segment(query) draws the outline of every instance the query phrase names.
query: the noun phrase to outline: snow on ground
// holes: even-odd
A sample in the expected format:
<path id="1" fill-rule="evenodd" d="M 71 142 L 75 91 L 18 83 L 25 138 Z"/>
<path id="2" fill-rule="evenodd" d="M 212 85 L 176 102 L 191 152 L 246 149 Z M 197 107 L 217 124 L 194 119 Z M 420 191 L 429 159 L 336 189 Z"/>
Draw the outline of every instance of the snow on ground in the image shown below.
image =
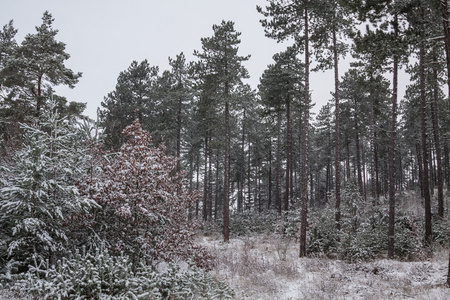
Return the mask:
<path id="1" fill-rule="evenodd" d="M 232 238 L 229 243 L 223 243 L 220 237 L 200 237 L 198 243 L 211 249 L 217 255 L 217 266 L 211 273 L 216 279 L 226 282 L 236 291 L 236 299 L 328 299 L 440 299 L 450 299 L 450 289 L 445 286 L 447 272 L 448 256 L 447 250 L 441 250 L 436 252 L 433 257 L 426 261 L 407 262 L 394 260 L 381 259 L 368 262 L 352 263 L 320 257 L 308 258 L 299 258 L 298 244 L 292 240 L 288 240 L 276 235 L 259 235 L 250 237 Z"/>

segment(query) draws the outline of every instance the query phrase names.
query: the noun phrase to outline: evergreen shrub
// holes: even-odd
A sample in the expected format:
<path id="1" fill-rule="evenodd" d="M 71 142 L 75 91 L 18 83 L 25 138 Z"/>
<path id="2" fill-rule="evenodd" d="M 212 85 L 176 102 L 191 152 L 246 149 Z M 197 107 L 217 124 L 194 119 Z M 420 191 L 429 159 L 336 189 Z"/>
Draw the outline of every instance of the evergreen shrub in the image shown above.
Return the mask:
<path id="1" fill-rule="evenodd" d="M 78 250 L 72 258 L 59 260 L 56 265 L 50 265 L 48 261 L 36 262 L 26 274 L 22 274 L 15 287 L 34 297 L 49 299 L 156 299 L 231 299 L 235 293 L 224 283 L 215 281 L 209 274 L 202 271 L 193 264 L 187 264 L 183 269 L 179 263 L 168 263 L 166 270 L 158 271 L 155 266 L 142 263 L 138 266 L 133 266 L 129 257 L 123 254 L 119 255 L 111 255 L 106 249 L 102 248 L 92 253 L 84 250 L 80 254 Z"/>

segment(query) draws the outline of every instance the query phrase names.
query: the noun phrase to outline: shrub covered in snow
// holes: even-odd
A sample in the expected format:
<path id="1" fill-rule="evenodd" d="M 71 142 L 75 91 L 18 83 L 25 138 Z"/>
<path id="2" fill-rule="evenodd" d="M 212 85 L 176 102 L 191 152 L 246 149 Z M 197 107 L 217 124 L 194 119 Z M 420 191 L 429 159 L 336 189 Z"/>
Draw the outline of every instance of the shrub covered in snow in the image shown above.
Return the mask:
<path id="1" fill-rule="evenodd" d="M 96 234 L 100 243 L 105 243 L 107 247 L 117 253 L 124 252 L 136 263 L 143 258 L 149 259 L 170 261 L 179 258 L 187 260 L 192 258 L 199 267 L 210 268 L 212 262 L 211 257 L 206 250 L 195 245 L 193 241 L 194 229 L 194 223 L 188 221 L 188 208 L 197 199 L 198 195 L 194 193 L 190 193 L 184 188 L 182 172 L 176 172 L 176 159 L 166 155 L 164 144 L 153 148 L 151 136 L 142 129 L 140 124 L 137 120 L 123 130 L 128 140 L 121 148 L 117 156 L 110 161 L 104 160 L 99 173 L 94 176 L 89 176 L 80 186 L 85 194 L 101 206 L 91 216 L 90 224 L 92 228 L 91 233 Z"/>
<path id="2" fill-rule="evenodd" d="M 125 255 L 111 255 L 106 249 L 102 248 L 92 253 L 87 251 L 81 253 L 77 251 L 71 259 L 63 259 L 57 262 L 56 266 L 51 264 L 47 261 L 36 262 L 34 266 L 17 282 L 15 288 L 20 289 L 30 295 L 37 297 L 49 299 L 78 299 L 82 298 L 97 299 L 213 299 L 231 299 L 234 292 L 226 285 L 216 281 L 209 275 L 191 264 L 182 268 L 179 264 L 173 263 L 168 264 L 166 270 L 157 271 L 155 267 L 144 264 L 134 267 L 129 257 Z"/>
<path id="3" fill-rule="evenodd" d="M 342 194 L 341 223 L 341 231 L 336 230 L 334 202 L 330 201 L 327 207 L 311 214 L 310 223 L 311 228 L 308 236 L 307 249 L 309 253 L 322 253 L 331 256 L 336 256 L 349 261 L 358 261 L 372 259 L 387 252 L 388 232 L 388 209 L 381 205 L 374 206 L 369 202 L 364 202 L 356 187 L 350 184 L 344 188 Z M 423 248 L 421 240 L 422 234 L 419 224 L 424 223 L 419 219 L 399 210 L 396 217 L 395 228 L 395 254 L 400 258 L 406 259 L 419 258 L 423 257 Z"/>

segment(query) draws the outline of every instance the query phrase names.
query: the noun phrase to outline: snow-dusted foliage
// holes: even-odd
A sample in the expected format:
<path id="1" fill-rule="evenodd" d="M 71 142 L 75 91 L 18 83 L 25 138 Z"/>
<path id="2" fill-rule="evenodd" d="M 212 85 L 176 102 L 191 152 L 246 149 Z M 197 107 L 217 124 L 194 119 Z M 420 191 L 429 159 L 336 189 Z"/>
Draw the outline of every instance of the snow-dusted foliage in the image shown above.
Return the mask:
<path id="1" fill-rule="evenodd" d="M 134 267 L 129 257 L 125 255 L 111 255 L 105 248 L 100 248 L 92 253 L 84 250 L 80 254 L 78 250 L 72 259 L 61 259 L 56 265 L 51 265 L 47 262 L 36 263 L 16 284 L 15 288 L 25 291 L 28 295 L 48 299 L 156 299 L 232 299 L 233 291 L 226 285 L 212 279 L 210 275 L 191 265 L 186 264 L 182 266 L 175 263 L 168 264 L 164 270 L 157 271 L 154 267 L 143 264 Z"/>
<path id="2" fill-rule="evenodd" d="M 6 254 L 11 262 L 16 261 L 25 266 L 29 263 L 32 256 L 37 255 L 43 258 L 55 258 L 66 249 L 68 237 L 63 222 L 70 215 L 79 213 L 92 207 L 96 203 L 81 196 L 74 182 L 82 175 L 82 166 L 86 158 L 86 154 L 78 135 L 76 127 L 68 121 L 60 118 L 51 108 L 47 113 L 41 116 L 39 123 L 29 126 L 23 126 L 25 132 L 23 149 L 17 152 L 8 185 L 1 189 L 0 198 L 0 221 L 2 225 L 2 232 L 8 238 L 3 243 L 6 248 Z"/>
<path id="3" fill-rule="evenodd" d="M 381 203 L 374 207 L 371 202 L 364 202 L 357 190 L 356 185 L 348 184 L 342 191 L 342 227 L 340 231 L 336 229 L 334 218 L 335 212 L 333 199 L 323 210 L 312 212 L 311 227 L 307 245 L 309 253 L 323 253 L 330 256 L 335 256 L 352 262 L 373 259 L 386 253 L 388 237 L 388 210 L 385 204 Z M 424 222 L 418 217 L 399 209 L 395 221 L 396 230 L 395 235 L 395 254 L 398 258 L 407 259 L 421 259 L 424 255 L 424 247 L 421 239 L 422 235 L 420 224 Z"/>
<path id="4" fill-rule="evenodd" d="M 143 130 L 138 120 L 125 128 L 123 132 L 127 137 L 127 141 L 121 148 L 117 156 L 112 161 L 104 160 L 101 173 L 96 176 L 87 178 L 81 186 L 85 194 L 102 206 L 94 215 L 91 223 L 101 242 L 105 243 L 109 248 L 118 253 L 123 252 L 130 256 L 134 263 L 142 258 L 171 261 L 175 258 L 181 258 L 187 260 L 192 258 L 198 266 L 209 268 L 212 259 L 205 250 L 194 245 L 193 240 L 193 226 L 188 221 L 188 208 L 196 199 L 197 195 L 188 193 L 183 187 L 182 173 L 176 172 L 176 160 L 172 157 L 166 155 L 164 144 L 157 147 L 151 147 L 152 140 L 149 133 Z"/>

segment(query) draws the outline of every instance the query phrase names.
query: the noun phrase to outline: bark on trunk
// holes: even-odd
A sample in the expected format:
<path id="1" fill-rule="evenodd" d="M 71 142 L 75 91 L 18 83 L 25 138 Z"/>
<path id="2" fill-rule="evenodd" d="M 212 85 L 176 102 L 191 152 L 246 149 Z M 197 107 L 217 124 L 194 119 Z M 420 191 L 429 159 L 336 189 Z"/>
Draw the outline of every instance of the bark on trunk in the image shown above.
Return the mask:
<path id="1" fill-rule="evenodd" d="M 442 166 L 442 157 L 439 127 L 439 113 L 438 115 L 439 107 L 439 98 L 438 75 L 436 67 L 433 68 L 434 94 L 433 101 L 431 101 L 432 118 L 434 139 L 436 151 L 437 176 L 438 186 L 438 216 L 443 219 L 444 213 L 443 188 L 444 184 Z"/>
<path id="2" fill-rule="evenodd" d="M 229 136 L 230 132 L 229 123 L 229 102 L 226 98 L 225 107 L 225 147 L 224 170 L 224 186 L 223 221 L 223 226 L 224 242 L 229 242 L 229 187 L 230 181 L 229 177 L 230 173 L 230 166 L 229 159 L 230 143 Z M 228 85 L 226 82 L 226 97 L 228 97 Z"/>
<path id="3" fill-rule="evenodd" d="M 450 4 L 448 0 L 436 0 L 440 2 L 444 34 L 445 50 L 446 54 L 447 76 L 448 94 L 450 97 Z"/>
<path id="4" fill-rule="evenodd" d="M 425 50 L 423 45 L 421 45 L 419 51 L 419 67 L 420 87 L 421 109 L 422 152 L 423 164 L 423 190 L 424 194 L 425 214 L 425 241 L 428 245 L 431 241 L 431 198 L 430 194 L 429 171 L 429 155 L 428 151 L 427 120 L 427 107 L 426 103 L 425 82 L 425 67 L 424 62 Z M 423 8 L 422 10 L 422 16 L 423 14 Z"/>
<path id="5" fill-rule="evenodd" d="M 338 60 L 337 45 L 336 28 L 333 27 L 333 38 L 334 70 L 335 92 L 335 198 L 336 196 L 335 209 L 336 210 L 335 217 L 336 227 L 339 231 L 341 227 L 340 224 L 341 215 L 340 206 L 341 202 L 340 181 L 340 118 L 340 111 L 339 104 L 340 106 L 339 91 L 339 77 Z"/>
<path id="6" fill-rule="evenodd" d="M 393 89 L 392 100 L 391 139 L 389 155 L 390 155 L 389 174 L 389 217 L 388 240 L 388 258 L 392 259 L 394 256 L 394 244 L 395 222 L 395 190 L 396 168 L 396 150 L 395 152 L 396 144 L 397 120 L 397 103 L 398 81 L 398 58 L 396 54 L 394 54 L 393 71 Z M 394 33 L 396 39 L 398 36 L 398 17 L 399 16 L 395 15 L 394 26 Z"/>
<path id="7" fill-rule="evenodd" d="M 281 200 L 281 111 L 279 110 L 277 114 L 277 138 L 276 169 L 276 205 L 278 213 L 281 215 L 281 207 L 282 209 Z"/>
<path id="8" fill-rule="evenodd" d="M 309 84 L 309 37 L 308 10 L 309 9 L 305 8 L 304 14 L 305 48 L 305 101 L 304 105 L 305 109 L 303 126 L 304 130 L 303 153 L 302 186 L 301 227 L 300 230 L 300 248 L 299 257 L 306 257 L 306 244 L 307 222 L 308 196 L 308 184 L 309 162 L 308 158 L 309 146 L 309 118 L 310 116 L 309 111 L 310 107 Z"/>
<path id="9" fill-rule="evenodd" d="M 290 132 L 291 128 L 290 119 L 290 102 L 289 95 L 286 104 L 286 120 L 287 124 L 286 145 L 286 172 L 285 185 L 284 206 L 284 211 L 288 211 L 289 207 L 290 185 L 290 178 L 291 156 L 291 145 Z"/>

